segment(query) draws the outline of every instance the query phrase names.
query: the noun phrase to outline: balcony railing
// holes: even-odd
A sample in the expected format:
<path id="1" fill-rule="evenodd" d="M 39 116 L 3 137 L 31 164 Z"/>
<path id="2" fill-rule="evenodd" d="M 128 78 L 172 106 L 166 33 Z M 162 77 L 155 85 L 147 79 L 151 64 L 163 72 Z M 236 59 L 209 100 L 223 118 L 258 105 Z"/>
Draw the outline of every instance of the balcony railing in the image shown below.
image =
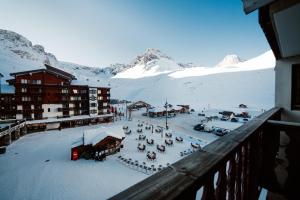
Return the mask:
<path id="1" fill-rule="evenodd" d="M 279 129 L 271 125 L 269 120 L 280 120 L 281 108 L 273 108 L 250 121 L 228 134 L 208 145 L 202 149 L 169 166 L 165 169 L 132 186 L 124 191 L 110 198 L 111 199 L 187 199 L 195 199 L 197 195 L 202 197 L 202 200 L 213 199 L 258 199 L 262 187 L 267 188 L 273 187 L 272 178 L 274 175 L 274 170 L 276 153 L 279 145 Z"/>

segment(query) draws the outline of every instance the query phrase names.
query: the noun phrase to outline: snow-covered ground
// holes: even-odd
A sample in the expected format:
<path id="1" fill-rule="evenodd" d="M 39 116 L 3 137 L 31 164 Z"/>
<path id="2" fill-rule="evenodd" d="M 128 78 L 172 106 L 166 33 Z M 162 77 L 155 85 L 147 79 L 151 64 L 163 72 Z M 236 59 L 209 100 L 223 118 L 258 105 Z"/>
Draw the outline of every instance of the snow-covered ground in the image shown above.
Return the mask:
<path id="1" fill-rule="evenodd" d="M 176 117 L 168 118 L 168 124 L 173 134 L 174 145 L 166 148 L 165 153 L 159 153 L 156 149 L 156 144 L 164 144 L 165 136 L 144 128 L 145 124 L 153 124 L 155 129 L 156 126 L 165 127 L 165 118 L 149 118 L 141 114 L 145 111 L 142 109 L 132 113 L 132 121 L 128 121 L 123 117 L 112 124 L 108 125 L 100 125 L 80 127 L 67 129 L 42 132 L 27 135 L 12 143 L 7 149 L 6 154 L 0 156 L 0 192 L 2 200 L 11 199 L 105 199 L 148 177 L 151 173 L 147 174 L 138 170 L 134 167 L 126 166 L 117 156 L 122 156 L 133 161 L 137 160 L 141 164 L 143 163 L 150 168 L 152 164 L 157 169 L 161 164 L 164 168 L 168 163 L 172 164 L 183 157 L 179 153 L 191 149 L 191 142 L 198 143 L 203 147 L 219 137 L 209 133 L 200 132 L 193 130 L 193 126 L 199 123 L 201 119 L 196 113 L 188 114 L 178 114 Z M 96 128 L 102 126 L 124 126 L 128 126 L 132 131 L 131 135 L 127 135 L 123 143 L 124 147 L 121 152 L 111 156 L 108 156 L 106 161 L 102 162 L 81 159 L 77 161 L 70 161 L 70 149 L 73 141 L 82 136 L 84 130 Z M 147 138 L 154 139 L 155 143 L 153 146 L 147 145 L 145 141 L 137 140 L 138 136 L 136 132 L 138 123 L 144 123 L 143 129 L 143 133 Z M 242 125 L 242 123 L 223 122 L 217 120 L 208 123 L 224 128 L 234 129 Z M 154 151 L 157 155 L 156 161 L 150 161 L 146 159 L 146 155 L 147 151 Z M 139 152 L 137 149 L 138 142 L 146 144 L 146 152 Z M 211 109 L 204 112 L 208 115 L 215 115 L 221 110 L 215 110 Z M 174 140 L 177 135 L 183 137 L 183 142 L 179 143 Z M 254 116 L 260 113 L 257 111 L 249 111 Z"/>

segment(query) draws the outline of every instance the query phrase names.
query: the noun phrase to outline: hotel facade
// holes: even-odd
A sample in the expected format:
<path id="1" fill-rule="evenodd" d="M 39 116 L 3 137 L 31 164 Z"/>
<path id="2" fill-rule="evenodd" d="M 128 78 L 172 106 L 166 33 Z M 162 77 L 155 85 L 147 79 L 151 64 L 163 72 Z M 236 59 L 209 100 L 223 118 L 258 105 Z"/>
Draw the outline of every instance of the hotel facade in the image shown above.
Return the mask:
<path id="1" fill-rule="evenodd" d="M 34 70 L 11 73 L 12 79 L 6 80 L 15 91 L 0 94 L 0 119 L 15 119 L 38 120 L 52 118 L 63 118 L 82 115 L 97 116 L 110 114 L 110 88 L 104 87 L 93 87 L 86 85 L 76 85 L 71 82 L 77 78 L 75 76 L 59 69 L 53 67 L 45 63 L 45 68 Z"/>

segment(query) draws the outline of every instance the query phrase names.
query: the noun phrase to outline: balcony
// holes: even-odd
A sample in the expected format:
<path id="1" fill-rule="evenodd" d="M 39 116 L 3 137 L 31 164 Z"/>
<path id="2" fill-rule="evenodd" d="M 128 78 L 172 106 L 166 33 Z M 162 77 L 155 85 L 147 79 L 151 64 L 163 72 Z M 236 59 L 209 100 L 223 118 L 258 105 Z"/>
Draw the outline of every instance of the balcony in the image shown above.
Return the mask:
<path id="1" fill-rule="evenodd" d="M 203 148 L 202 150 L 195 152 L 161 171 L 155 174 L 112 197 L 109 199 L 194 199 L 200 195 L 202 200 L 213 199 L 258 199 L 262 187 L 279 193 L 278 183 L 276 181 L 274 168 L 275 168 L 276 155 L 279 148 L 279 138 L 280 130 L 295 128 L 299 131 L 300 126 L 289 122 L 280 122 L 281 108 L 274 108 L 256 117 L 256 118 Z"/>

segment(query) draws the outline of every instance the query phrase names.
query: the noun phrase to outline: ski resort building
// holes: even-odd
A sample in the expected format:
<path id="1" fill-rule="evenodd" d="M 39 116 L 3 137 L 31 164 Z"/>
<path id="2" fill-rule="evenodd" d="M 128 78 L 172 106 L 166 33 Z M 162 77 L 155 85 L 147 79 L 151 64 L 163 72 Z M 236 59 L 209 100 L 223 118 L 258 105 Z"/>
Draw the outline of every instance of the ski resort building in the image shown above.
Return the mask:
<path id="1" fill-rule="evenodd" d="M 120 151 L 122 141 L 125 137 L 124 131 L 123 131 L 122 127 L 118 126 L 110 127 L 103 127 L 95 129 L 92 129 L 84 131 L 83 136 L 77 140 L 72 144 L 71 153 L 71 160 L 76 160 L 81 157 L 88 159 L 92 158 L 98 160 L 103 160 L 107 156 L 115 153 Z"/>
<path id="2" fill-rule="evenodd" d="M 72 82 L 76 77 L 66 72 L 46 64 L 45 63 L 45 68 L 34 70 L 11 73 L 12 79 L 7 80 L 10 86 L 14 88 L 12 92 L 4 92 L 0 94 L 0 115 L 1 119 L 16 119 L 37 120 L 52 118 L 62 118 L 83 115 L 95 116 L 109 114 L 110 112 L 110 88 L 104 87 L 93 87 L 86 85 L 77 85 Z"/>

